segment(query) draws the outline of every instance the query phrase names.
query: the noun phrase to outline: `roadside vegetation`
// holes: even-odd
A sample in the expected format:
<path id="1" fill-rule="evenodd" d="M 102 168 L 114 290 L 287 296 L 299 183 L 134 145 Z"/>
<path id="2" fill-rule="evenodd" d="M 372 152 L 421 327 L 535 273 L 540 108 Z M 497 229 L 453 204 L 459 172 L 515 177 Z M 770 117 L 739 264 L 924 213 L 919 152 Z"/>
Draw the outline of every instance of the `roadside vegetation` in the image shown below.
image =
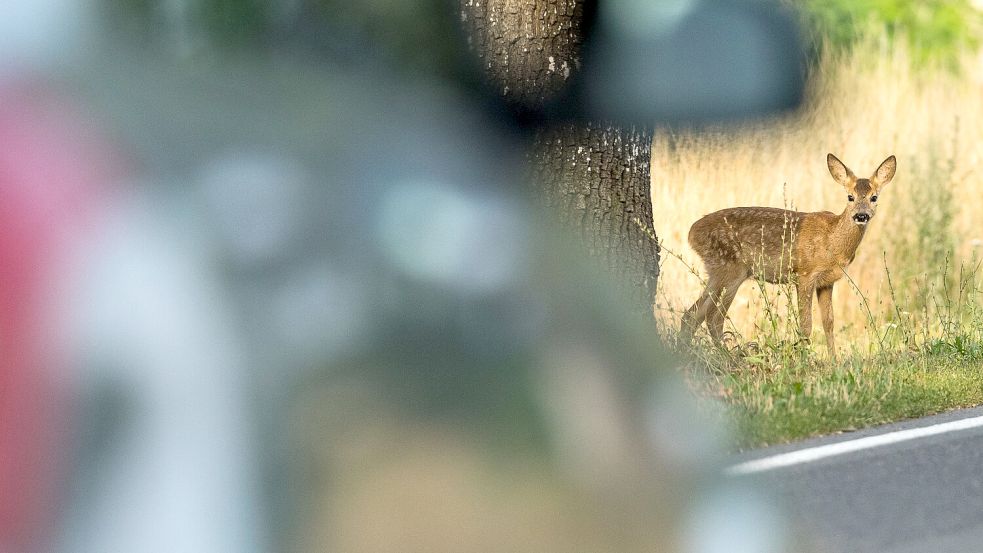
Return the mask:
<path id="1" fill-rule="evenodd" d="M 790 299 L 796 296 L 790 287 L 746 282 L 729 312 L 727 349 L 712 347 L 704 329 L 691 352 L 690 379 L 706 400 L 724 402 L 742 430 L 740 446 L 760 445 L 844 430 L 983 403 L 983 131 L 982 75 L 978 45 L 978 13 L 967 4 L 947 2 L 965 9 L 958 18 L 942 12 L 894 13 L 917 3 L 855 2 L 856 12 L 835 12 L 837 3 L 817 3 L 809 14 L 818 38 L 808 102 L 800 111 L 762 121 L 707 129 L 658 129 L 653 142 L 652 183 L 654 206 L 673 206 L 658 213 L 664 255 L 656 312 L 667 341 L 674 344 L 681 314 L 702 292 L 704 268 L 685 240 L 691 224 L 703 215 L 727 207 L 761 205 L 808 211 L 842 211 L 846 195 L 827 173 L 825 154 L 831 151 L 863 177 L 890 153 L 898 157 L 897 177 L 882 192 L 879 207 L 856 258 L 833 292 L 839 358 L 828 360 L 817 318 L 811 346 L 800 339 Z M 878 16 L 890 17 L 885 24 L 875 24 Z"/>

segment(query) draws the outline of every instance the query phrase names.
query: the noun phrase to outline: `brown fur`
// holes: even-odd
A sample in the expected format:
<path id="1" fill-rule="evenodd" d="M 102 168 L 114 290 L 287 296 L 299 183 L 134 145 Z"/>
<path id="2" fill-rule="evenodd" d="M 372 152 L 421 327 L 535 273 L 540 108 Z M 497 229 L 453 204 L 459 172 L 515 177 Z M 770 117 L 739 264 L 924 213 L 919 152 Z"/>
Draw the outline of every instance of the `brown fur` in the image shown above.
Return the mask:
<path id="1" fill-rule="evenodd" d="M 797 289 L 800 332 L 808 339 L 812 328 L 812 294 L 816 293 L 830 356 L 836 355 L 833 332 L 832 289 L 853 259 L 867 227 L 856 222 L 866 217 L 867 224 L 874 215 L 877 193 L 894 177 L 897 162 L 892 155 L 881 164 L 870 179 L 859 179 L 831 153 L 826 160 L 831 174 L 853 199 L 839 215 L 827 211 L 806 213 L 767 207 L 744 207 L 724 209 L 705 216 L 692 225 L 688 237 L 691 245 L 704 261 L 708 275 L 706 290 L 683 316 L 680 338 L 683 343 L 688 343 L 697 327 L 705 320 L 712 338 L 718 343 L 721 339 L 724 319 L 740 285 L 749 278 L 760 278 L 771 283 L 794 283 Z"/>

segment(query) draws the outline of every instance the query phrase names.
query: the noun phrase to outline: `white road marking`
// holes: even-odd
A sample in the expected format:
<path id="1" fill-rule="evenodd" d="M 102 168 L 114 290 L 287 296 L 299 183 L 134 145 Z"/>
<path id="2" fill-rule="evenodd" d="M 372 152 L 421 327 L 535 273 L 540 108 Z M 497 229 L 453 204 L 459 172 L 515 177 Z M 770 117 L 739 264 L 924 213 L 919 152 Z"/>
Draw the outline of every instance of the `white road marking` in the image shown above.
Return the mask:
<path id="1" fill-rule="evenodd" d="M 731 476 L 751 474 L 810 462 L 839 455 L 945 433 L 974 428 L 983 426 L 983 415 L 929 426 L 903 430 L 794 451 L 738 464 L 725 469 L 724 473 Z"/>

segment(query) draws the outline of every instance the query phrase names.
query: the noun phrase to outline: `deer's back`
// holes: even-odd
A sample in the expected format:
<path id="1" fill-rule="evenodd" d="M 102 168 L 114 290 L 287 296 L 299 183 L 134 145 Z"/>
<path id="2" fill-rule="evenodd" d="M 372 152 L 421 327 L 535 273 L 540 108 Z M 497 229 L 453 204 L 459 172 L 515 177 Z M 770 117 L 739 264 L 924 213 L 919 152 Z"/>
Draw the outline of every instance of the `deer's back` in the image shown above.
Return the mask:
<path id="1" fill-rule="evenodd" d="M 788 272 L 792 261 L 796 241 L 805 213 L 771 207 L 739 207 L 721 210 L 704 216 L 692 225 L 688 238 L 691 245 L 709 267 L 736 264 L 746 267 L 749 272 L 759 268 L 768 280 L 777 280 L 783 271 Z"/>

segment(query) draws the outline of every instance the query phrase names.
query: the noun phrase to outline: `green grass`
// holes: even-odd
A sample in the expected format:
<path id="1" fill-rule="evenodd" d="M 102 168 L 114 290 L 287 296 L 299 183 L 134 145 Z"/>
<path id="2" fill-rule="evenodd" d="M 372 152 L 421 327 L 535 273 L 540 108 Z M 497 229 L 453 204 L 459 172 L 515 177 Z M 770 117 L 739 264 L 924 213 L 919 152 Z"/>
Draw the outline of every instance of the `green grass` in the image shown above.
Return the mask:
<path id="1" fill-rule="evenodd" d="M 983 282 L 979 264 L 950 271 L 946 258 L 939 268 L 901 279 L 884 264 L 887 289 L 874 301 L 864 296 L 848 276 L 837 285 L 841 294 L 851 289 L 858 298 L 858 307 L 865 311 L 865 326 L 838 329 L 838 343 L 848 342 L 834 361 L 826 355 L 823 333 L 815 330 L 807 343 L 799 335 L 795 310 L 777 308 L 795 297 L 792 285 L 773 286 L 759 283 L 754 287 L 764 304 L 753 338 L 741 336 L 732 323 L 723 347 L 712 344 L 705 334 L 682 353 L 691 359 L 689 379 L 698 395 L 724 402 L 728 424 L 738 430 L 737 448 L 756 447 L 918 417 L 958 408 L 983 404 Z M 675 328 L 665 329 L 667 343 L 675 343 Z"/>
<path id="2" fill-rule="evenodd" d="M 885 354 L 867 358 L 857 355 L 836 364 L 809 363 L 775 368 L 744 366 L 716 375 L 716 387 L 725 399 L 739 433 L 738 447 L 755 447 L 841 431 L 846 431 L 983 403 L 983 359 L 976 353 L 967 356 L 920 352 L 911 354 Z"/>
<path id="3" fill-rule="evenodd" d="M 871 313 L 867 340 L 855 342 L 835 360 L 827 358 L 822 332 L 814 332 L 809 345 L 798 338 L 794 320 L 775 321 L 777 311 L 769 310 L 762 314 L 761 333 L 752 341 L 733 334 L 721 348 L 704 337 L 684 353 L 690 356 L 690 379 L 697 394 L 724 402 L 729 424 L 738 430 L 737 448 L 757 447 L 927 415 L 957 408 L 983 404 L 983 321 L 979 307 L 980 290 L 961 282 L 947 293 L 960 297 L 957 303 L 948 294 L 930 301 L 922 297 L 912 301 L 926 307 L 915 315 L 895 306 L 896 322 L 880 324 L 886 317 Z"/>

